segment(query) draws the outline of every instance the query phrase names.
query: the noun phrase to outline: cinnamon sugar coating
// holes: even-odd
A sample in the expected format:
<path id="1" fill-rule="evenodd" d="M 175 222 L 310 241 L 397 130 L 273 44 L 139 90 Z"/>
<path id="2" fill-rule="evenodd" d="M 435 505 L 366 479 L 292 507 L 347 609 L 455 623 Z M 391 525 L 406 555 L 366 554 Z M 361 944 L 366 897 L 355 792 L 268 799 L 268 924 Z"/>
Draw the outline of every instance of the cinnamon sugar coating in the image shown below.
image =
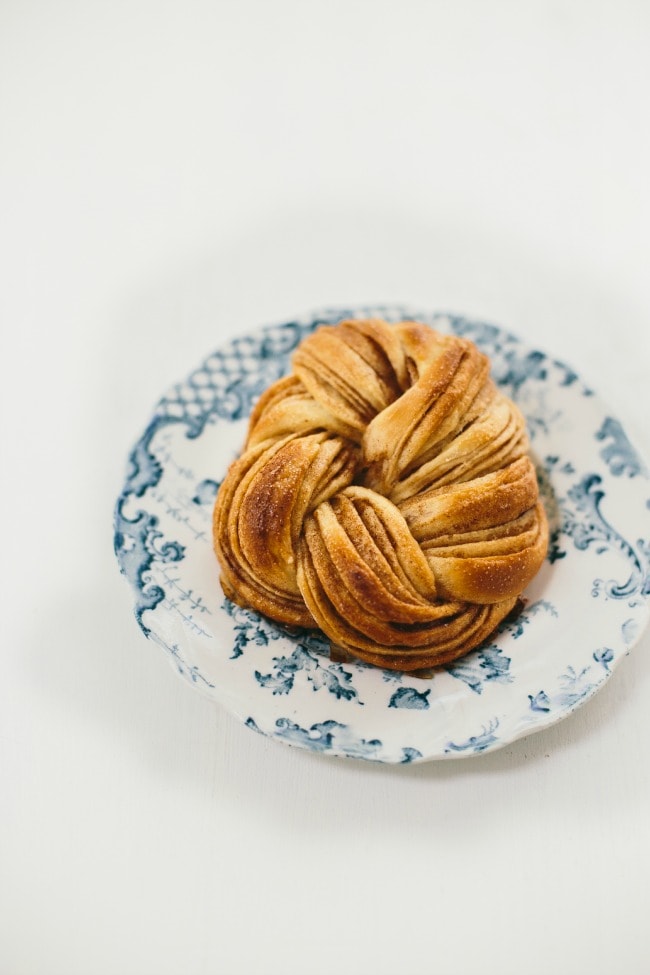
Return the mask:
<path id="1" fill-rule="evenodd" d="M 389 323 L 374 319 L 321 327 L 304 340 L 293 355 L 293 373 L 270 386 L 253 409 L 243 453 L 228 469 L 214 508 L 213 535 L 224 591 L 229 598 L 287 625 L 322 629 L 337 650 L 390 670 L 417 671 L 448 663 L 481 644 L 511 610 L 546 558 L 548 530 L 521 412 L 491 381 L 488 360 L 470 340 L 442 334 L 416 322 Z"/>

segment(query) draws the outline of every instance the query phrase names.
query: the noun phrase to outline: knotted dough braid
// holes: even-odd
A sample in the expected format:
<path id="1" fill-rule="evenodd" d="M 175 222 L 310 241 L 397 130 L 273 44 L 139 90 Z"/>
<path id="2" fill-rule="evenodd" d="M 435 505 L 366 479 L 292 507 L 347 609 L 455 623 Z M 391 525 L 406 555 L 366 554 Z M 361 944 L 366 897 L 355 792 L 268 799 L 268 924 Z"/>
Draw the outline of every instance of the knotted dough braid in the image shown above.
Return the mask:
<path id="1" fill-rule="evenodd" d="M 302 342 L 292 357 L 293 373 L 271 385 L 254 407 L 243 452 L 227 471 L 214 508 L 213 534 L 224 593 L 236 603 L 253 608 L 285 625 L 322 629 L 335 650 L 388 669 L 416 671 L 448 663 L 482 643 L 510 611 L 543 562 L 548 546 L 548 529 L 521 413 L 490 379 L 488 359 L 468 339 L 444 335 L 414 321 L 394 324 L 372 319 L 321 327 Z"/>

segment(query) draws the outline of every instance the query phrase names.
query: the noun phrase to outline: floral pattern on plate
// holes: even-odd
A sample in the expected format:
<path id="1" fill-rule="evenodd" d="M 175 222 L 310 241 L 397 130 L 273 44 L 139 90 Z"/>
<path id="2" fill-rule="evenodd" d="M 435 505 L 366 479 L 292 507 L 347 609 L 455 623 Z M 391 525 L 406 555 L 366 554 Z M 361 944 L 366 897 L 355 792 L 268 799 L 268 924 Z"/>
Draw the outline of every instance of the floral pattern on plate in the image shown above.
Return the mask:
<path id="1" fill-rule="evenodd" d="M 245 335 L 212 353 L 184 380 L 167 392 L 130 454 L 126 480 L 115 509 L 115 553 L 132 590 L 136 620 L 145 635 L 164 649 L 179 674 L 240 718 L 251 729 L 282 742 L 324 754 L 391 763 L 401 763 L 481 754 L 551 725 L 572 712 L 599 689 L 639 637 L 648 620 L 650 587 L 650 480 L 647 467 L 617 419 L 568 366 L 496 326 L 451 315 L 424 313 L 399 307 L 337 308 Z M 517 402 L 525 416 L 551 530 L 548 558 L 526 593 L 526 607 L 516 620 L 505 621 L 490 642 L 427 679 L 385 671 L 362 664 L 330 662 L 326 642 L 313 632 L 290 633 L 273 622 L 224 600 L 211 540 L 212 506 L 222 477 L 241 447 L 252 405 L 267 386 L 288 371 L 291 354 L 303 337 L 322 324 L 373 316 L 392 321 L 413 319 L 472 339 L 491 359 L 494 380 Z"/>

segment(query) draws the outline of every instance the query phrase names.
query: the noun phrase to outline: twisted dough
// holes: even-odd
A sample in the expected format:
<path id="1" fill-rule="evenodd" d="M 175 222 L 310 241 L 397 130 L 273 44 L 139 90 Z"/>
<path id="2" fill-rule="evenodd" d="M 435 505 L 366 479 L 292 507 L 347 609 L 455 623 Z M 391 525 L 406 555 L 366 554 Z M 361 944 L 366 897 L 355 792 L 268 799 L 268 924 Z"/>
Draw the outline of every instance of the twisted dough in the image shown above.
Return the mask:
<path id="1" fill-rule="evenodd" d="M 516 406 L 498 391 L 489 375 L 489 360 L 467 339 L 444 335 L 414 321 L 392 325 L 374 319 L 321 327 L 302 342 L 293 356 L 293 373 L 270 386 L 254 408 L 243 453 L 231 466 L 220 488 L 214 511 L 214 547 L 221 566 L 223 592 L 237 604 L 249 606 L 286 625 L 320 628 L 335 646 L 358 658 L 389 669 L 412 671 L 447 663 L 482 643 L 508 613 L 545 559 L 549 531 L 528 449 L 524 420 Z"/>

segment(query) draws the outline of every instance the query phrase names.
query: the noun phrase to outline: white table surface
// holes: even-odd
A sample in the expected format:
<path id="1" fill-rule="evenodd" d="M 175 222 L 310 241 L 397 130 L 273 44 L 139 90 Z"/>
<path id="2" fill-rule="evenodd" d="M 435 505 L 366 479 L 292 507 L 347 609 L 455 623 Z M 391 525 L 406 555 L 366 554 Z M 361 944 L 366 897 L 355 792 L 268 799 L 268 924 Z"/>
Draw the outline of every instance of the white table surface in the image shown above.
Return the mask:
<path id="1" fill-rule="evenodd" d="M 647 378 L 650 361 L 649 4 L 642 2 L 206 2 L 5 2 L 0 7 L 0 269 L 3 539 L 0 707 L 0 974 L 8 975 L 346 975 L 649 972 L 650 632 L 588 705 L 553 729 L 478 758 L 400 768 L 318 757 L 260 738 L 179 680 L 158 648 L 143 638 L 131 615 L 131 595 L 112 554 L 112 509 L 125 472 L 126 456 L 163 391 L 230 336 L 330 304 L 400 302 L 493 320 L 577 367 L 650 457 Z"/>

